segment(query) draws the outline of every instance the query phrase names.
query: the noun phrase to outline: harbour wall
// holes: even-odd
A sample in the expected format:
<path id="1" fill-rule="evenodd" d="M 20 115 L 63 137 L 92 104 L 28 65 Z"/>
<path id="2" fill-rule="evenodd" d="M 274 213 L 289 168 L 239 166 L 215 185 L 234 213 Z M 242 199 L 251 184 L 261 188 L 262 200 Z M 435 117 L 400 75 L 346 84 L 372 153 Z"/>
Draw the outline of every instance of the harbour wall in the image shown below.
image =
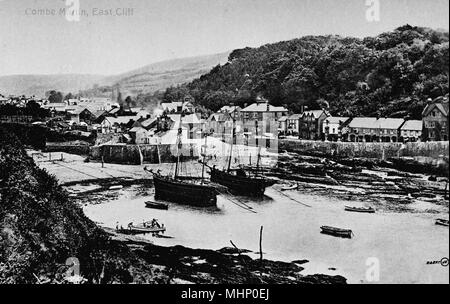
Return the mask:
<path id="1" fill-rule="evenodd" d="M 129 164 L 137 165 L 135 164 L 150 163 L 154 164 L 161 163 L 170 163 L 174 162 L 177 154 L 177 149 L 176 145 L 139 145 L 117 144 L 105 144 L 107 145 L 94 146 L 90 148 L 89 159 L 96 161 L 103 161 L 106 163 Z M 182 156 L 182 160 L 186 160 L 199 159 L 198 150 L 196 144 L 186 144 L 181 147 L 180 154 Z"/>
<path id="2" fill-rule="evenodd" d="M 374 158 L 386 160 L 390 158 L 406 157 L 421 158 L 430 158 L 437 159 L 449 157 L 449 142 L 425 142 L 397 143 L 390 143 L 336 142 L 308 141 L 304 140 L 283 139 L 279 141 L 279 151 L 285 150 L 291 152 L 295 152 L 310 155 L 314 155 L 333 156 L 343 158 Z"/>

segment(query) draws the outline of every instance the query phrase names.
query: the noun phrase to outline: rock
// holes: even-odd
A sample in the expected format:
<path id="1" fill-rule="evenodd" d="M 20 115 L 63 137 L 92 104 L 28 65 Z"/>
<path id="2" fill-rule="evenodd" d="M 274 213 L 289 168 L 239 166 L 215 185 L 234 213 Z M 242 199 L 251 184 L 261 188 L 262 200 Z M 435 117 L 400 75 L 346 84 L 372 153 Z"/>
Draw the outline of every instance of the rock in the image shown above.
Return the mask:
<path id="1" fill-rule="evenodd" d="M 310 262 L 307 260 L 296 260 L 291 262 L 298 265 L 302 265 L 305 264 Z"/>
<path id="2" fill-rule="evenodd" d="M 217 251 L 223 254 L 236 254 L 251 253 L 252 251 L 245 249 L 237 249 L 233 247 L 225 247 Z"/>

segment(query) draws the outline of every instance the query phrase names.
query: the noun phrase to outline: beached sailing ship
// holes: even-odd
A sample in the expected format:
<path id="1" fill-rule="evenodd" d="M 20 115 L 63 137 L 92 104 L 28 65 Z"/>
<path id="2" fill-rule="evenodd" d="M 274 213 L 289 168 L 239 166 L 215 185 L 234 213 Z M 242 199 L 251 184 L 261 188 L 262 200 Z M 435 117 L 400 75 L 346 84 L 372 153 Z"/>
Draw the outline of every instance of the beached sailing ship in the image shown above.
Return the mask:
<path id="1" fill-rule="evenodd" d="M 160 200 L 164 200 L 177 203 L 201 207 L 205 207 L 216 206 L 217 200 L 217 193 L 216 188 L 205 184 L 203 179 L 196 179 L 189 177 L 184 177 L 179 175 L 182 143 L 182 134 L 181 121 L 177 137 L 177 159 L 174 174 L 165 176 L 160 173 L 160 171 L 156 172 L 149 170 L 153 175 L 154 186 L 155 188 L 155 199 Z"/>
<path id="2" fill-rule="evenodd" d="M 231 141 L 230 154 L 228 160 L 228 165 L 227 169 L 220 170 L 215 167 L 209 167 L 211 171 L 210 173 L 212 182 L 220 184 L 226 187 L 231 191 L 239 195 L 254 196 L 263 196 L 265 192 L 266 188 L 274 184 L 273 181 L 259 175 L 260 149 L 258 151 L 257 169 L 254 173 L 250 173 L 241 168 L 237 169 L 231 169 L 231 163 L 233 155 L 233 146 L 236 134 L 235 123 L 235 117 L 233 117 L 233 127 Z"/>

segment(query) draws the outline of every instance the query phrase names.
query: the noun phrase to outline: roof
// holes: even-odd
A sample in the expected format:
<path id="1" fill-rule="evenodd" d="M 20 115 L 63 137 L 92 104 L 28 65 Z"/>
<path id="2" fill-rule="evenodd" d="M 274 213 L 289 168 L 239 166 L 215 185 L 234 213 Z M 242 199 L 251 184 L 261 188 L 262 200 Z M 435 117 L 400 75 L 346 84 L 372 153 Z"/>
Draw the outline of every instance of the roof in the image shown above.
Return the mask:
<path id="1" fill-rule="evenodd" d="M 113 108 L 107 113 L 113 114 L 118 113 L 120 110 L 120 108 Z"/>
<path id="2" fill-rule="evenodd" d="M 113 124 L 117 123 L 118 124 L 128 124 L 131 120 L 136 121 L 138 120 L 138 117 L 134 116 L 120 116 L 118 117 L 106 117 L 105 120 L 107 120 Z"/>
<path id="3" fill-rule="evenodd" d="M 190 114 L 192 115 L 187 115 L 182 118 L 182 122 L 185 124 L 200 124 L 201 122 L 199 118 L 196 114 Z"/>
<path id="4" fill-rule="evenodd" d="M 157 121 L 157 118 L 150 118 L 141 122 L 141 125 L 145 128 L 153 124 L 153 123 Z"/>
<path id="5" fill-rule="evenodd" d="M 407 130 L 422 131 L 423 124 L 422 120 L 409 120 L 404 123 L 404 124 L 401 128 L 401 130 Z"/>
<path id="6" fill-rule="evenodd" d="M 133 127 L 133 128 L 129 130 L 129 132 L 133 132 L 131 133 L 142 131 L 147 132 L 147 130 L 145 128 L 141 127 Z"/>
<path id="7" fill-rule="evenodd" d="M 229 120 L 232 117 L 227 113 L 213 113 L 208 119 L 208 121 L 212 121 L 214 119 L 215 121 L 222 122 Z"/>
<path id="8" fill-rule="evenodd" d="M 301 119 L 303 115 L 301 114 L 292 114 L 294 115 L 290 115 L 287 119 L 292 120 L 297 120 Z"/>
<path id="9" fill-rule="evenodd" d="M 443 103 L 433 103 L 426 106 L 422 114 L 424 116 L 428 116 L 430 113 L 434 108 L 438 108 L 445 116 L 448 116 L 449 110 L 449 103 L 447 102 Z"/>
<path id="10" fill-rule="evenodd" d="M 231 113 L 235 111 L 236 110 L 242 110 L 242 108 L 238 106 L 237 107 L 235 106 L 224 106 L 218 111 L 221 112 L 227 112 Z"/>
<path id="11" fill-rule="evenodd" d="M 338 124 L 346 122 L 349 118 L 350 117 L 336 117 L 330 116 L 332 117 L 329 117 L 325 120 L 327 121 L 331 124 Z"/>
<path id="12" fill-rule="evenodd" d="M 400 118 L 381 118 L 376 122 L 379 124 L 380 128 L 387 129 L 398 129 L 401 127 L 405 120 Z"/>
<path id="13" fill-rule="evenodd" d="M 379 125 L 377 125 L 377 118 L 375 117 L 356 117 L 354 118 L 353 118 L 349 125 L 350 128 L 379 128 Z"/>
<path id="14" fill-rule="evenodd" d="M 311 110 L 309 111 L 305 111 L 303 114 L 303 116 L 309 115 L 315 117 L 313 118 L 318 118 L 326 111 L 322 110 Z"/>
<path id="15" fill-rule="evenodd" d="M 349 125 L 350 128 L 354 128 L 377 129 L 399 129 L 402 124 L 403 124 L 404 120 L 405 119 L 395 118 L 381 118 L 377 119 L 376 117 L 355 117 L 357 118 L 353 118 Z"/>
<path id="16" fill-rule="evenodd" d="M 277 120 L 280 122 L 283 122 L 288 120 L 290 118 L 286 116 L 283 116 Z"/>
<path id="17" fill-rule="evenodd" d="M 242 112 L 288 112 L 288 110 L 286 108 L 282 107 L 276 107 L 271 105 L 267 103 L 254 103 L 247 107 L 242 110 Z"/>
<path id="18" fill-rule="evenodd" d="M 78 107 L 68 110 L 66 110 L 72 114 L 77 115 L 78 115 L 87 110 L 88 111 L 92 113 L 88 108 L 84 107 Z"/>
<path id="19" fill-rule="evenodd" d="M 181 119 L 181 114 L 168 114 L 167 117 L 169 117 L 172 121 L 177 122 L 175 121 L 180 121 Z"/>

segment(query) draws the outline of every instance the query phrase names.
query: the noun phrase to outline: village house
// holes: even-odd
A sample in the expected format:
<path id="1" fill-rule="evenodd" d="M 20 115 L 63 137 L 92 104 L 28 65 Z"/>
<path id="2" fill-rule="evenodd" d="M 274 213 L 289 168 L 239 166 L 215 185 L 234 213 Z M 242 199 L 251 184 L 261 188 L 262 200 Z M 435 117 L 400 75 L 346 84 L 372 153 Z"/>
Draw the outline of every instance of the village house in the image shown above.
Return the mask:
<path id="1" fill-rule="evenodd" d="M 182 118 L 182 126 L 187 128 L 188 132 L 188 138 L 191 139 L 197 138 L 202 135 L 201 134 L 205 125 L 204 121 L 200 118 L 200 114 L 190 114 L 183 117 Z"/>
<path id="2" fill-rule="evenodd" d="M 422 137 L 423 121 L 421 120 L 407 120 L 400 128 L 400 135 L 399 140 L 403 142 L 415 142 L 420 141 Z"/>
<path id="3" fill-rule="evenodd" d="M 133 125 L 138 119 L 138 117 L 134 116 L 120 116 L 118 117 L 104 117 L 104 118 L 100 124 L 100 133 L 108 134 L 109 133 L 118 133 L 125 132 L 129 129 L 131 129 Z"/>
<path id="4" fill-rule="evenodd" d="M 142 127 L 137 126 L 132 128 L 128 131 L 128 133 L 131 137 L 134 144 L 149 144 L 151 135 L 149 133 L 146 129 Z"/>
<path id="5" fill-rule="evenodd" d="M 233 119 L 229 113 L 225 112 L 226 113 L 215 113 L 210 116 L 206 121 L 206 125 L 205 129 L 209 132 L 211 132 L 213 136 L 217 136 L 218 137 L 223 136 L 226 132 L 226 130 L 231 130 L 233 125 Z"/>
<path id="6" fill-rule="evenodd" d="M 423 120 L 423 134 L 424 140 L 433 141 L 449 141 L 449 103 L 448 96 L 444 97 L 441 97 L 434 100 L 429 104 L 425 108 L 422 114 Z"/>
<path id="7" fill-rule="evenodd" d="M 89 125 L 93 124 L 94 122 L 97 118 L 88 108 L 82 107 L 77 107 L 75 108 L 66 110 L 66 120 L 71 121 L 77 124 L 79 124 L 83 122 Z"/>
<path id="8" fill-rule="evenodd" d="M 354 142 L 398 142 L 399 138 L 400 127 L 404 124 L 404 119 L 394 118 L 387 118 L 365 117 L 357 117 L 352 119 L 348 126 L 349 130 L 348 136 L 347 140 Z"/>
<path id="9" fill-rule="evenodd" d="M 323 124 L 323 133 L 325 136 L 325 140 L 334 141 L 338 141 L 342 139 L 342 128 L 349 122 L 350 118 L 348 117 L 332 117 L 332 116 L 326 118 Z"/>
<path id="10" fill-rule="evenodd" d="M 300 138 L 308 140 L 319 140 L 324 137 L 323 128 L 323 123 L 329 115 L 325 110 L 312 110 L 303 112 L 299 126 L 299 134 Z"/>
<path id="11" fill-rule="evenodd" d="M 228 105 L 230 106 L 224 106 L 217 112 L 220 113 L 229 113 L 231 116 L 232 117 L 237 120 L 242 120 L 242 108 L 238 106 Z"/>
<path id="12" fill-rule="evenodd" d="M 288 116 L 284 116 L 279 119 L 278 120 L 278 134 L 281 135 L 286 135 L 288 131 Z"/>
<path id="13" fill-rule="evenodd" d="M 287 134 L 290 135 L 298 136 L 300 132 L 300 125 L 302 118 L 302 114 L 294 114 L 287 117 Z"/>
<path id="14" fill-rule="evenodd" d="M 277 120 L 282 117 L 288 115 L 288 110 L 283 107 L 276 107 L 269 104 L 268 100 L 260 98 L 258 98 L 256 102 L 245 108 L 241 110 L 244 122 L 249 121 L 261 121 L 274 119 Z"/>

